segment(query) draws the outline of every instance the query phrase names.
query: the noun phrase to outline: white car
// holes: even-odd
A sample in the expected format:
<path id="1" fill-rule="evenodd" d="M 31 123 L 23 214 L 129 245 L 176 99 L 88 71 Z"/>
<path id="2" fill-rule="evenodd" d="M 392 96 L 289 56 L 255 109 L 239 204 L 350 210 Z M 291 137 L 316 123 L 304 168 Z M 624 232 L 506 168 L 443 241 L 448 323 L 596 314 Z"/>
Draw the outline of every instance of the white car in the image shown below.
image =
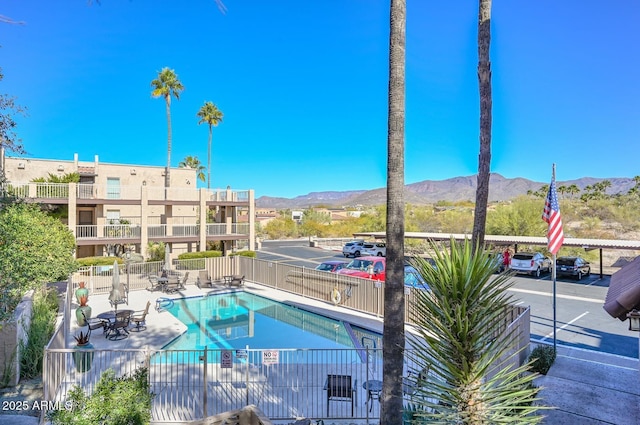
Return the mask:
<path id="1" fill-rule="evenodd" d="M 362 255 L 369 256 L 386 256 L 386 244 L 383 242 L 377 242 L 373 243 L 365 243 L 363 248 Z"/>
<path id="2" fill-rule="evenodd" d="M 354 240 L 348 242 L 343 246 L 342 253 L 345 257 L 353 256 L 353 258 L 358 257 L 362 254 L 364 247 L 364 240 Z"/>
<path id="3" fill-rule="evenodd" d="M 540 253 L 534 252 L 521 252 L 513 255 L 510 264 L 510 269 L 515 271 L 518 273 L 526 273 L 539 277 L 543 271 L 547 273 L 551 271 L 552 264 L 549 258 Z"/>

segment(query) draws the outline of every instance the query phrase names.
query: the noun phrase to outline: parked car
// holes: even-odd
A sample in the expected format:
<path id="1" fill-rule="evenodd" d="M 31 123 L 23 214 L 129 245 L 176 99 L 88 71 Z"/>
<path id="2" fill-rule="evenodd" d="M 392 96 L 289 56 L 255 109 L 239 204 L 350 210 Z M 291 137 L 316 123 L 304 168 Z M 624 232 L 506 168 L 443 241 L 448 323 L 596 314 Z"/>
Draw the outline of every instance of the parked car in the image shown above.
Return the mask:
<path id="1" fill-rule="evenodd" d="M 364 248 L 364 240 L 354 240 L 346 243 L 343 247 L 342 252 L 345 257 L 353 256 L 354 258 L 360 256 Z"/>
<path id="2" fill-rule="evenodd" d="M 552 266 L 549 258 L 540 253 L 534 252 L 520 252 L 514 254 L 511 260 L 510 268 L 518 273 L 525 273 L 540 277 L 542 272 L 550 272 Z"/>
<path id="3" fill-rule="evenodd" d="M 327 261 L 323 262 L 316 267 L 315 269 L 320 271 L 335 272 L 345 267 L 348 263 L 349 262 L 338 260 L 333 260 L 331 261 Z"/>
<path id="4" fill-rule="evenodd" d="M 404 285 L 413 287 L 421 289 L 429 289 L 429 286 L 420 273 L 413 266 L 409 265 L 404 265 Z"/>
<path id="5" fill-rule="evenodd" d="M 383 242 L 377 242 L 373 243 L 364 243 L 362 254 L 369 256 L 386 256 L 386 244 Z"/>
<path id="6" fill-rule="evenodd" d="M 386 262 L 384 257 L 370 256 L 363 256 L 365 257 L 356 258 L 349 263 L 346 267 L 338 271 L 337 274 L 341 274 L 358 277 L 384 281 L 386 276 Z"/>
<path id="7" fill-rule="evenodd" d="M 577 280 L 581 280 L 583 276 L 590 276 L 590 263 L 580 257 L 571 257 L 566 256 L 562 257 L 558 257 L 556 260 L 556 276 L 574 276 Z"/>

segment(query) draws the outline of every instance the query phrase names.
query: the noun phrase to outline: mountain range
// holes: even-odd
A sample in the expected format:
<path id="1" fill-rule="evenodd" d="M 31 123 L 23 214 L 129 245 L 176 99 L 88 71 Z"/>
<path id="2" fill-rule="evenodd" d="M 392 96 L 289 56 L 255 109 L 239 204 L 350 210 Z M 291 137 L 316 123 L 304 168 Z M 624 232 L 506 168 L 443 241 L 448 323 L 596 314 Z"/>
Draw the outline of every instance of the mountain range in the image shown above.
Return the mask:
<path id="1" fill-rule="evenodd" d="M 298 208 L 306 208 L 320 205 L 328 207 L 340 207 L 380 205 L 386 203 L 386 191 L 385 187 L 371 190 L 339 191 L 313 192 L 292 198 L 262 196 L 256 199 L 256 207 L 261 208 L 289 209 Z M 439 201 L 468 201 L 475 202 L 475 193 L 477 185 L 477 175 L 457 177 L 444 180 L 426 180 L 406 185 L 404 194 L 406 203 L 417 205 L 424 204 L 433 204 Z M 509 200 L 521 195 L 525 195 L 530 191 L 535 192 L 548 183 L 537 182 L 522 178 L 515 178 L 509 179 L 493 172 L 490 177 L 489 202 Z M 556 181 L 557 186 L 570 186 L 575 184 L 581 191 L 586 187 L 607 179 L 612 184 L 607 190 L 608 194 L 626 193 L 630 189 L 635 186 L 635 181 L 631 178 L 600 178 L 584 177 L 576 180 Z"/>

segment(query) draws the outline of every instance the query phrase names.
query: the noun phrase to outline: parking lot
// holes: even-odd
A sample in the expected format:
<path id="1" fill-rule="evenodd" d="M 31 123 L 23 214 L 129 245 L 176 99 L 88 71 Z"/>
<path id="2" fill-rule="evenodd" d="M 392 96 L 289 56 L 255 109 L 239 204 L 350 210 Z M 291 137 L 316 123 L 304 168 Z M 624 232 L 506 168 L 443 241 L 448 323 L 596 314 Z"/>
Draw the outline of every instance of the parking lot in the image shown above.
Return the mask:
<path id="1" fill-rule="evenodd" d="M 569 278 L 557 278 L 556 283 L 556 343 L 561 345 L 604 352 L 638 359 L 638 333 L 629 331 L 627 322 L 622 322 L 609 316 L 602 308 L 611 276 L 605 275 L 601 278 L 595 273 L 579 281 Z M 550 274 L 544 274 L 539 278 L 522 275 L 513 276 L 514 284 L 510 290 L 517 304 L 531 306 L 531 340 L 553 343 L 554 326 L 553 283 Z M 307 240 L 284 240 L 282 241 L 264 241 L 258 255 L 260 259 L 313 268 L 323 261 L 345 259 L 340 252 L 324 250 L 310 247 Z"/>

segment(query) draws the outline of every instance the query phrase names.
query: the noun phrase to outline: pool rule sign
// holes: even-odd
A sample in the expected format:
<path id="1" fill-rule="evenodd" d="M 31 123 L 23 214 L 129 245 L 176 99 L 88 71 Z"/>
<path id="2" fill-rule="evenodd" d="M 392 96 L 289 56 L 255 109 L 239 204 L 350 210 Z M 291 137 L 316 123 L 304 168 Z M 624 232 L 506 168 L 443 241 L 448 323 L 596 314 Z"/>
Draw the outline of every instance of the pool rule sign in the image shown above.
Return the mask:
<path id="1" fill-rule="evenodd" d="M 279 351 L 277 350 L 265 350 L 262 352 L 262 356 L 263 364 L 265 365 L 278 364 L 279 362 Z"/>
<path id="2" fill-rule="evenodd" d="M 230 350 L 222 350 L 221 353 L 221 368 L 232 368 L 233 366 L 233 360 L 232 351 Z"/>

